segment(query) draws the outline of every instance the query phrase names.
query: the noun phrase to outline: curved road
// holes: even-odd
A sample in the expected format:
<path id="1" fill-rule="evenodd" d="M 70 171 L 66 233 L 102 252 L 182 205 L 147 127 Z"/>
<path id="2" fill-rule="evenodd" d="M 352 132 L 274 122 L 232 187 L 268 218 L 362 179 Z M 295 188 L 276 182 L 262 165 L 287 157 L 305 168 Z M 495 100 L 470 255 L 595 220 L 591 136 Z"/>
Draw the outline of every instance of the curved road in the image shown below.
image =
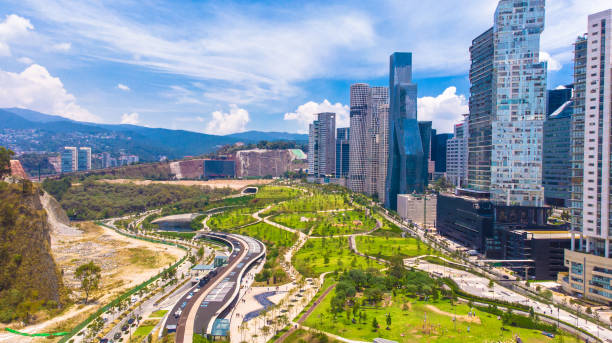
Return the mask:
<path id="1" fill-rule="evenodd" d="M 177 303 L 170 314 L 166 325 L 177 324 L 176 342 L 192 342 L 194 333 L 200 333 L 210 334 L 215 320 L 224 317 L 237 299 L 243 274 L 259 259 L 265 255 L 265 246 L 259 241 L 249 237 L 233 234 L 208 233 L 201 236 L 211 239 L 222 240 L 232 245 L 232 251 L 227 265 L 216 269 L 216 274 L 196 293 L 188 300 L 188 293 Z M 175 312 L 182 307 L 182 313 L 179 318 L 175 318 Z"/>

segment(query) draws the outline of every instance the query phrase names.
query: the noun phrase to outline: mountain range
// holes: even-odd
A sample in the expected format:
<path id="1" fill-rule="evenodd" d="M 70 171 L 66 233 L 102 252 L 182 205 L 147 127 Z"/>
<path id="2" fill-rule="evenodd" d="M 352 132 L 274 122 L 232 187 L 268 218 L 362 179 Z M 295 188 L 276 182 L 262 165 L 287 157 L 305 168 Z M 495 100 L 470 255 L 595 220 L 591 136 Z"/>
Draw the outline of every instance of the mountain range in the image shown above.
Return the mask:
<path id="1" fill-rule="evenodd" d="M 308 140 L 308 135 L 294 133 L 250 131 L 220 136 L 182 130 L 173 130 L 161 128 L 152 128 L 134 125 L 120 124 L 101 124 L 76 121 L 62 117 L 19 108 L 5 108 L 0 110 L 0 145 L 18 147 L 20 151 L 41 151 L 52 152 L 59 151 L 65 146 L 91 146 L 94 153 L 105 152 L 118 155 L 120 151 L 138 155 L 141 161 L 156 161 L 162 156 L 173 159 L 204 154 L 213 151 L 219 146 L 238 142 L 251 143 L 262 141 L 275 141 L 284 140 L 304 142 Z"/>

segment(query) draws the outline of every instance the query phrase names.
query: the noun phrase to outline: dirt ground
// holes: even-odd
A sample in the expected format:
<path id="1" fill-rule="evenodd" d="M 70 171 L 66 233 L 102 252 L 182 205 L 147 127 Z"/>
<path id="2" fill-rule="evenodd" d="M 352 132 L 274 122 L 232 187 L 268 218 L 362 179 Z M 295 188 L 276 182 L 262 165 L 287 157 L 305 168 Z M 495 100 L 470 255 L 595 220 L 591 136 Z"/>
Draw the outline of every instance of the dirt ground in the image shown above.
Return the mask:
<path id="1" fill-rule="evenodd" d="M 101 300 L 113 296 L 146 280 L 157 273 L 160 269 L 179 259 L 184 255 L 184 251 L 178 248 L 159 244 L 155 244 L 135 239 L 131 239 L 121 235 L 110 229 L 98 226 L 90 222 L 78 223 L 81 235 L 63 235 L 57 231 L 53 233 L 52 251 L 58 267 L 62 270 L 65 284 L 78 294 L 79 281 L 74 278 L 74 272 L 79 265 L 92 261 L 102 268 L 102 278 L 100 294 L 104 294 Z"/>
<path id="2" fill-rule="evenodd" d="M 273 180 L 266 179 L 254 180 L 237 180 L 233 179 L 231 180 L 207 180 L 209 181 L 192 180 L 159 181 L 126 179 L 102 179 L 98 181 L 110 183 L 117 183 L 121 184 L 128 183 L 133 183 L 139 185 L 147 185 L 156 183 L 161 184 L 165 184 L 189 186 L 207 186 L 213 188 L 223 188 L 228 187 L 236 190 L 241 189 L 249 185 L 264 185 L 273 182 Z"/>

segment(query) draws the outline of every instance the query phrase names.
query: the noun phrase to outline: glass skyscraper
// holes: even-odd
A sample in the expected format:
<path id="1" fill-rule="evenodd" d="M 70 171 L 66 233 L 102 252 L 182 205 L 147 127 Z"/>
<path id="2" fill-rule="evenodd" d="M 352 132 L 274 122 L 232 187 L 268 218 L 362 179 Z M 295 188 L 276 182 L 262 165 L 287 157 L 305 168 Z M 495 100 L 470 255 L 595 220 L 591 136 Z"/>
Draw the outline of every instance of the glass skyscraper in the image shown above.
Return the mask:
<path id="1" fill-rule="evenodd" d="M 371 102 L 369 108 L 367 122 L 367 131 L 366 152 L 367 156 L 365 188 L 364 191 L 367 195 L 380 197 L 378 190 L 379 167 L 379 155 L 381 146 L 380 131 L 381 127 L 380 116 L 380 106 L 388 103 L 388 88 L 386 87 L 375 86 L 371 88 Z"/>
<path id="2" fill-rule="evenodd" d="M 350 132 L 349 128 L 337 128 L 336 141 L 336 168 L 335 173 L 338 178 L 342 177 L 346 178 L 349 174 L 349 155 L 350 147 L 349 142 L 350 136 Z"/>
<path id="3" fill-rule="evenodd" d="M 397 195 L 418 192 L 423 192 L 427 170 L 424 170 L 423 151 L 419 128 L 417 121 L 417 85 L 412 82 L 412 53 L 395 52 L 390 56 L 389 87 L 390 100 L 389 107 L 389 154 L 385 198 L 385 206 L 393 210 L 397 210 Z"/>
<path id="4" fill-rule="evenodd" d="M 366 167 L 367 159 L 366 141 L 367 139 L 367 119 L 371 104 L 371 92 L 369 84 L 357 83 L 350 86 L 350 151 L 349 176 L 347 184 L 352 191 L 361 193 L 365 192 Z"/>
<path id="5" fill-rule="evenodd" d="M 493 145 L 491 156 L 491 199 L 498 204 L 529 206 L 542 206 L 544 202 L 544 193 L 542 185 L 542 162 L 543 124 L 546 113 L 546 62 L 539 62 L 540 35 L 544 28 L 545 0 L 500 0 L 495 12 L 494 35 L 494 51 L 493 68 L 494 72 L 492 133 Z"/>
<path id="6" fill-rule="evenodd" d="M 468 152 L 467 161 L 468 181 L 467 188 L 473 191 L 477 191 L 488 195 L 491 176 L 491 156 L 492 144 L 491 127 L 492 117 L 493 57 L 494 51 L 492 27 L 473 40 L 470 49 L 471 64 L 469 75 L 471 85 L 470 90 L 468 125 Z"/>

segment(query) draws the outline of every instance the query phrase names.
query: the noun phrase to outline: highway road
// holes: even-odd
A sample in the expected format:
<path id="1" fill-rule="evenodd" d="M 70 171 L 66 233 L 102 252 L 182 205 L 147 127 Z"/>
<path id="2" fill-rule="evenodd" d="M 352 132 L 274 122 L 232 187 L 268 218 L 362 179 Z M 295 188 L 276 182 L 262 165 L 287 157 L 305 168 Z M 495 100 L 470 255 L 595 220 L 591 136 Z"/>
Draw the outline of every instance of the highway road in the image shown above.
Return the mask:
<path id="1" fill-rule="evenodd" d="M 255 262 L 265 255 L 265 246 L 260 242 L 250 237 L 232 234 L 208 233 L 203 235 L 207 239 L 223 240 L 231 244 L 232 248 L 227 265 L 216 269 L 216 274 L 200 290 L 188 299 L 189 293 L 179 300 L 172 310 L 165 326 L 177 324 L 176 342 L 191 342 L 194 333 L 202 334 L 203 333 L 210 334 L 215 320 L 223 318 L 228 314 L 238 298 L 242 276 L 253 266 Z M 175 314 L 180 308 L 182 312 L 177 319 Z"/>

